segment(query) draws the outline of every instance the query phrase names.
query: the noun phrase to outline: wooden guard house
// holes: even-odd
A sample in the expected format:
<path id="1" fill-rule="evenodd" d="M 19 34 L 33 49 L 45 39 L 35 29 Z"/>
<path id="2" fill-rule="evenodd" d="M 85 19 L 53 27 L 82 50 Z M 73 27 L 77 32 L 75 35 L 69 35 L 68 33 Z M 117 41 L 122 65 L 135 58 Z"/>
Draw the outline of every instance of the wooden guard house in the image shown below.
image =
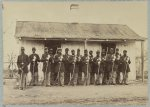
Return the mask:
<path id="1" fill-rule="evenodd" d="M 119 48 L 120 53 L 122 53 L 125 48 L 127 50 L 131 60 L 131 64 L 130 65 L 131 71 L 129 74 L 129 79 L 132 80 L 136 79 L 136 68 L 135 57 L 138 51 L 136 50 L 135 45 L 136 41 L 141 41 L 141 52 L 142 58 L 141 56 L 142 66 L 142 73 L 143 71 L 144 62 L 143 64 L 144 59 L 143 54 L 144 47 L 143 43 L 145 39 L 137 34 L 126 25 L 116 24 L 101 24 L 81 23 L 71 23 L 51 22 L 45 22 L 25 21 L 17 21 L 16 24 L 16 28 L 15 35 L 17 42 L 19 46 L 24 46 L 27 54 L 31 54 L 31 51 L 32 47 L 36 47 L 37 52 L 40 56 L 40 58 L 44 51 L 44 47 L 46 46 L 49 48 L 53 48 L 55 54 L 56 49 L 60 46 L 63 50 L 63 54 L 65 49 L 65 48 L 69 48 L 69 50 L 75 49 L 75 51 L 79 48 L 81 51 L 82 56 L 83 54 L 84 49 L 93 50 L 93 52 L 94 56 L 97 50 L 101 50 L 103 48 Z"/>

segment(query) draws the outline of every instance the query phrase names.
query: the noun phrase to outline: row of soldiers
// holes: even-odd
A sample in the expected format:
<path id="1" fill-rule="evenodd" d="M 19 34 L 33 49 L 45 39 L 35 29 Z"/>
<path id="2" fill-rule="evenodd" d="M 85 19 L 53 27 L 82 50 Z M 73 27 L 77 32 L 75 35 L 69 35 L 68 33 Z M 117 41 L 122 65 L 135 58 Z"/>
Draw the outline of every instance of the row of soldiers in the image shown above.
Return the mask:
<path id="1" fill-rule="evenodd" d="M 56 85 L 64 86 L 65 85 L 74 85 L 72 86 L 81 85 L 88 85 L 93 84 L 97 85 L 106 84 L 113 84 L 111 85 L 120 84 L 126 84 L 127 86 L 128 72 L 130 72 L 129 64 L 131 63 L 130 59 L 127 54 L 126 50 L 123 51 L 123 55 L 119 54 L 119 50 L 117 47 L 116 49 L 110 48 L 109 53 L 108 51 L 108 47 L 105 51 L 103 48 L 101 53 L 98 49 L 96 52 L 96 56 L 94 58 L 93 53 L 93 51 L 84 50 L 84 54 L 83 57 L 80 53 L 80 49 L 77 49 L 77 54 L 75 54 L 75 50 L 71 50 L 71 55 L 69 55 L 69 49 L 67 48 L 66 47 L 65 52 L 64 56 L 62 53 L 62 49 L 58 48 L 56 53 L 57 54 L 53 55 L 53 49 L 48 49 L 46 46 L 44 49 L 44 53 L 41 58 L 40 58 L 38 54 L 36 54 L 36 48 L 33 47 L 32 50 L 33 53 L 29 56 L 25 54 L 24 49 L 25 51 L 24 47 L 21 47 L 21 54 L 18 56 L 17 63 L 21 80 L 21 84 L 20 89 L 24 89 L 24 88 L 26 84 L 26 78 L 28 71 L 28 65 L 30 65 L 30 70 L 32 77 L 30 84 L 31 85 L 37 85 L 38 83 L 38 63 L 41 62 L 43 63 L 43 69 L 42 69 L 44 76 L 43 85 L 47 86 Z M 122 73 L 123 78 L 121 79 L 120 77 Z"/>

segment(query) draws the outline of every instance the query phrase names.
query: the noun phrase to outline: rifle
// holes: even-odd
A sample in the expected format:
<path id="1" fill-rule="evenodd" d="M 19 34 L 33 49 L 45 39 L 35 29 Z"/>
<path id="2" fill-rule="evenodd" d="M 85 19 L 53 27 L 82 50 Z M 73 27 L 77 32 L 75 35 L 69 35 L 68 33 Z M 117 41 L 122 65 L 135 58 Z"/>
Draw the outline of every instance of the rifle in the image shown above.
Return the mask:
<path id="1" fill-rule="evenodd" d="M 48 63 L 46 65 L 45 78 L 44 85 L 46 86 L 47 85 L 46 82 L 46 76 L 48 67 L 49 61 L 49 60 L 45 63 Z"/>
<path id="2" fill-rule="evenodd" d="M 100 74 L 99 72 L 101 63 L 102 62 L 98 63 L 98 73 L 97 84 L 99 82 Z M 100 56 L 99 58 L 101 58 L 101 53 Z M 99 62 L 99 61 L 98 60 L 98 62 Z"/>
<path id="3" fill-rule="evenodd" d="M 127 63 L 129 62 L 125 62 L 125 73 L 123 79 L 123 80 L 125 84 L 126 73 L 127 67 Z M 126 60 L 127 60 L 127 59 L 126 58 Z"/>
<path id="4" fill-rule="evenodd" d="M 86 60 L 88 60 L 87 64 L 87 73 L 86 80 L 86 84 L 87 86 L 88 76 L 89 78 L 88 74 L 89 76 L 88 72 L 89 74 L 88 68 L 89 64 L 88 63 L 89 63 L 89 59 Z M 88 56 L 87 57 L 88 59 Z"/>
<path id="5" fill-rule="evenodd" d="M 111 82 L 113 82 L 112 76 L 113 77 L 113 74 L 112 74 L 114 70 L 114 63 L 115 63 L 115 60 L 113 61 L 113 64 L 112 64 L 112 71 L 111 72 L 110 78 L 112 80 Z M 114 55 L 116 55 L 116 49 L 115 49 Z M 110 82 L 110 81 L 109 81 Z"/>
<path id="6" fill-rule="evenodd" d="M 59 83 L 59 77 L 61 66 L 61 62 L 59 62 L 59 67 L 56 80 L 55 79 L 55 84 L 57 80 Z"/>

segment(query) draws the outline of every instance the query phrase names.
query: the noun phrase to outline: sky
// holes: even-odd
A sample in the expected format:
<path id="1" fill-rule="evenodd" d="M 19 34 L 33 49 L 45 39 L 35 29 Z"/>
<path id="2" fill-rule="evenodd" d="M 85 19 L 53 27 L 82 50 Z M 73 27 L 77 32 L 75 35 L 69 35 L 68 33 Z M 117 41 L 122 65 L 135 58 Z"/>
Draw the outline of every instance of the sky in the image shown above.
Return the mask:
<path id="1" fill-rule="evenodd" d="M 4 2 L 3 3 L 3 41 L 4 39 L 3 46 L 6 47 L 3 52 L 9 53 L 9 52 L 14 50 L 15 49 L 11 47 L 16 47 L 16 41 L 14 37 L 15 33 L 16 21 L 31 21 L 52 22 L 65 22 L 70 23 L 74 22 L 81 23 L 89 23 L 110 24 L 124 24 L 128 26 L 133 30 L 139 35 L 145 37 L 147 37 L 147 3 L 146 1 L 122 2 L 116 2 L 118 1 L 112 2 L 82 2 L 31 2 L 16 2 L 6 1 Z M 72 4 L 79 4 L 78 9 L 74 9 L 70 10 L 70 5 Z"/>

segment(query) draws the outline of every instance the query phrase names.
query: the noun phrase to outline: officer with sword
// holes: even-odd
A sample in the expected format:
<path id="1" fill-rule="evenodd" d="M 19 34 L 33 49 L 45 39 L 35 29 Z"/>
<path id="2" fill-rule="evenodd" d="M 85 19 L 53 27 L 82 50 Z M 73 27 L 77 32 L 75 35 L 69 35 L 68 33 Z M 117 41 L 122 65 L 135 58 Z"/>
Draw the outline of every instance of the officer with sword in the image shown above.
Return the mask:
<path id="1" fill-rule="evenodd" d="M 17 61 L 18 71 L 19 69 L 18 73 L 20 76 L 20 85 L 19 83 L 20 87 L 19 85 L 20 90 L 24 90 L 26 87 L 26 83 L 27 85 L 26 80 L 26 79 L 28 71 L 29 58 L 28 55 L 26 55 L 24 51 L 25 51 L 24 47 L 21 47 L 21 54 L 18 56 Z"/>

